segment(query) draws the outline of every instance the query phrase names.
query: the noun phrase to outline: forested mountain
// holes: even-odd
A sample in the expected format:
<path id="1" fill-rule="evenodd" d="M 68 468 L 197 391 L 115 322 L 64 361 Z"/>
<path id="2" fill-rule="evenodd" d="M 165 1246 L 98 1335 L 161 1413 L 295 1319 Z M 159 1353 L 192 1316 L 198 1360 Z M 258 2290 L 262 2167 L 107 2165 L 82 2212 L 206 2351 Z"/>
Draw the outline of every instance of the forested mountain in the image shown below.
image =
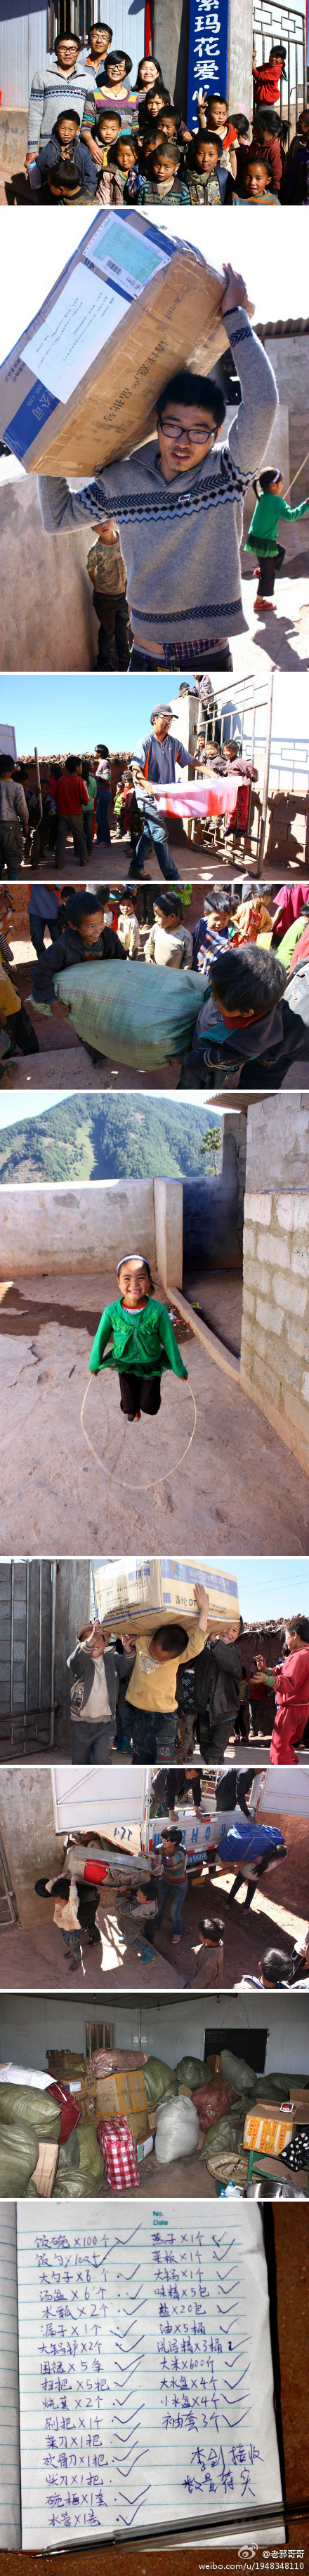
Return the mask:
<path id="1" fill-rule="evenodd" d="M 43 1181 L 75 1183 L 92 1179 L 163 1176 L 172 1177 L 200 1173 L 216 1168 L 220 1152 L 220 1124 L 217 1113 L 206 1104 L 193 1104 L 189 1096 L 180 1103 L 170 1096 L 164 1100 L 149 1097 L 141 1092 L 137 1095 L 73 1094 L 41 1113 L 37 1119 L 25 1116 L 0 1137 L 0 1179 L 2 1183 Z M 210 1144 L 209 1128 L 213 1131 L 214 1153 Z M 208 1149 L 202 1151 L 206 1133 Z"/>

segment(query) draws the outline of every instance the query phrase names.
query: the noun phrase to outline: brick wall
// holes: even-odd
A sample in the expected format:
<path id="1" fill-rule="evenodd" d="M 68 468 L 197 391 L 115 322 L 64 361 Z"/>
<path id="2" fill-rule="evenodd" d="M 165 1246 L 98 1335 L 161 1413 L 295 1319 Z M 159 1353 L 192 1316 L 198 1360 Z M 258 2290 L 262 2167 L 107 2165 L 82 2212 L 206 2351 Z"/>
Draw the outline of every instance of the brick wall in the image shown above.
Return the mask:
<path id="1" fill-rule="evenodd" d="M 240 1381 L 308 1473 L 309 1455 L 309 1191 L 294 1191 L 289 1187 L 288 1191 L 248 1192 L 245 1198 L 244 1247 L 244 1286 Z"/>

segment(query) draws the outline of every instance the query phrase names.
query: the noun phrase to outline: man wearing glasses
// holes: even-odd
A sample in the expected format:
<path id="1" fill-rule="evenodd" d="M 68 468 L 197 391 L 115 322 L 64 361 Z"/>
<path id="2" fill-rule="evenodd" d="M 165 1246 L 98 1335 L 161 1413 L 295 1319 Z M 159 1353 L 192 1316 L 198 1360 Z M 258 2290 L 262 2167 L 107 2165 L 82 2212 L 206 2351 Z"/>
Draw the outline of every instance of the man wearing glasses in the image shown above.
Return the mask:
<path id="1" fill-rule="evenodd" d="M 99 536 L 102 518 L 112 515 L 119 527 L 125 565 L 132 637 L 131 669 L 231 670 L 230 638 L 247 631 L 242 602 L 240 554 L 243 502 L 247 490 L 260 469 L 276 418 L 278 397 L 273 371 L 248 318 L 246 283 L 228 262 L 221 310 L 242 386 L 242 401 L 225 443 L 217 444 L 225 413 L 225 403 L 215 379 L 183 369 L 163 388 L 157 418 L 157 438 L 110 465 L 79 493 L 70 493 L 66 480 L 40 479 L 39 490 L 44 527 L 53 533 L 91 522 Z"/>

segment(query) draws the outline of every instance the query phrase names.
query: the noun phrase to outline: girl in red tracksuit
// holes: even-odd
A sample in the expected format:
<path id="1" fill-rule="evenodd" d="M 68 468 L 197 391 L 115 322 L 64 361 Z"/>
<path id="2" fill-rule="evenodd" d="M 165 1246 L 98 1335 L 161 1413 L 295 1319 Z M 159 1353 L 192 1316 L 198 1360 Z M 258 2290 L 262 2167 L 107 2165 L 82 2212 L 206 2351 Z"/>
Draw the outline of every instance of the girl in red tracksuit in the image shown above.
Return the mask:
<path id="1" fill-rule="evenodd" d="M 286 1627 L 286 1638 L 287 1656 L 282 1667 L 275 1669 L 273 1677 L 276 1690 L 276 1717 L 270 1747 L 270 1761 L 274 1764 L 296 1764 L 297 1758 L 294 1746 L 300 1742 L 309 1723 L 309 1618 L 297 1616 L 291 1625 Z"/>

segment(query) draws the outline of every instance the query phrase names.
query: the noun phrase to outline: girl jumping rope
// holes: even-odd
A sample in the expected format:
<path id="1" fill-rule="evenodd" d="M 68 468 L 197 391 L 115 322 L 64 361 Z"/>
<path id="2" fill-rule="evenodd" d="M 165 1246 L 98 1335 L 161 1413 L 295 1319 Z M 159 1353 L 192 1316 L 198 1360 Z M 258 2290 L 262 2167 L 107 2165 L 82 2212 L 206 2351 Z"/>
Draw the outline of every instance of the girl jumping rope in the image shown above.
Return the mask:
<path id="1" fill-rule="evenodd" d="M 153 1296 L 153 1285 L 149 1263 L 144 1257 L 131 1254 L 123 1257 L 118 1265 L 119 1299 L 104 1309 L 93 1345 L 89 1363 L 90 1371 L 96 1375 L 102 1367 L 117 1367 L 119 1376 L 121 1409 L 129 1421 L 140 1421 L 141 1412 L 153 1415 L 159 1411 L 161 1399 L 161 1372 L 169 1367 L 176 1375 L 185 1380 L 188 1374 L 182 1359 L 167 1309 Z"/>
<path id="2" fill-rule="evenodd" d="M 278 518 L 290 521 L 296 520 L 309 513 L 309 499 L 292 509 L 283 497 L 283 476 L 280 470 L 273 467 L 262 471 L 253 486 L 256 496 L 256 505 L 246 541 L 245 551 L 253 551 L 259 576 L 257 593 L 254 603 L 254 611 L 259 615 L 272 606 L 275 578 L 285 558 L 285 549 L 278 544 Z"/>

